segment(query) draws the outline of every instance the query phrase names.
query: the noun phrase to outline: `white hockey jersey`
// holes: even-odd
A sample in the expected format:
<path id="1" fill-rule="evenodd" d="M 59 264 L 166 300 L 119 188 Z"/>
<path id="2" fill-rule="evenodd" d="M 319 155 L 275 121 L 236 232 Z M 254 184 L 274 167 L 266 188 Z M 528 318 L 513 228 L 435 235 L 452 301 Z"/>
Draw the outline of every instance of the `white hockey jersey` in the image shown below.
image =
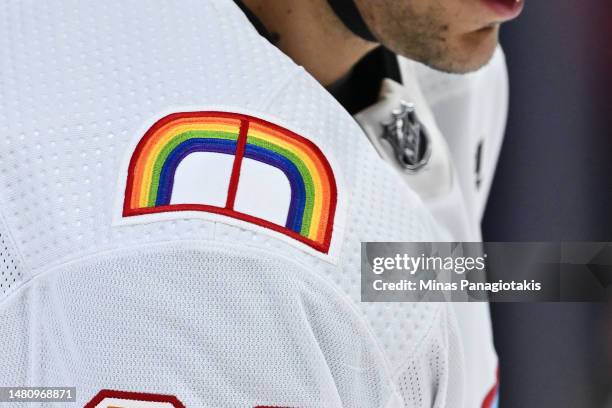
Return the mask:
<path id="1" fill-rule="evenodd" d="M 365 241 L 443 241 L 457 238 L 421 197 L 379 155 L 359 126 L 318 83 L 259 35 L 231 0 L 147 1 L 47 1 L 33 5 L 11 0 L 0 4 L 0 238 L 0 386 L 75 386 L 77 407 L 462 407 L 469 401 L 486 398 L 487 389 L 465 390 L 485 369 L 473 373 L 464 356 L 466 327 L 452 305 L 441 303 L 360 303 L 360 242 Z M 447 105 L 427 100 L 441 112 Z M 425 97 L 436 98 L 434 88 Z"/>
<path id="2" fill-rule="evenodd" d="M 503 139 L 508 107 L 508 81 L 505 60 L 502 50 L 498 48 L 489 64 L 477 72 L 466 75 L 458 75 L 442 73 L 401 57 L 397 58 L 402 84 L 386 78 L 382 85 L 379 102 L 358 113 L 356 118 L 382 158 L 393 167 L 410 189 L 418 194 L 441 226 L 448 230 L 454 241 L 477 242 L 482 240 L 480 226 Z M 453 303 L 461 333 L 465 359 L 466 381 L 465 407 L 496 407 L 498 390 L 497 369 L 497 358 L 493 345 L 488 303 Z M 394 149 L 382 136 L 382 123 L 388 122 L 392 111 L 400 106 L 403 101 L 414 105 L 418 118 L 428 131 L 432 154 L 426 164 L 416 172 L 404 170 L 396 159 Z"/>

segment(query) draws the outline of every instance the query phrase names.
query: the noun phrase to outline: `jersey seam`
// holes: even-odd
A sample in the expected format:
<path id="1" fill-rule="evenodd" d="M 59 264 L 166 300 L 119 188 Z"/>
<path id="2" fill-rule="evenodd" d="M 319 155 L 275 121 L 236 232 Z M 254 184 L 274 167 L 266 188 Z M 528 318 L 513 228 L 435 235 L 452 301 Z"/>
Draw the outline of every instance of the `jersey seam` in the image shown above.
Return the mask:
<path id="1" fill-rule="evenodd" d="M 17 243 L 17 241 L 13 234 L 11 227 L 3 211 L 0 210 L 0 224 L 6 226 L 6 232 L 8 243 L 12 249 L 14 249 L 18 264 L 22 269 L 22 276 L 25 278 L 26 275 L 30 275 L 31 269 L 27 264 L 22 252 Z M 15 287 L 14 289 L 10 289 L 8 294 L 1 299 L 0 300 L 0 305 L 3 300 L 9 297 L 21 287 L 28 279 L 22 279 Z"/>
<path id="2" fill-rule="evenodd" d="M 431 336 L 435 326 L 432 322 L 427 331 L 419 340 L 415 342 L 410 352 L 410 357 L 408 358 L 398 366 L 393 375 L 393 377 L 396 381 L 406 370 L 408 365 L 414 361 L 415 351 L 418 347 L 425 343 Z M 439 307 L 436 311 L 434 322 L 439 323 L 440 316 L 442 312 L 442 307 Z"/>
<path id="3" fill-rule="evenodd" d="M 16 253 L 19 259 L 18 259 L 20 263 L 26 270 L 27 266 L 23 255 L 12 232 L 11 228 L 3 211 L 0 210 L 0 223 L 6 226 L 6 233 L 10 242 Z"/>
<path id="4" fill-rule="evenodd" d="M 253 104 L 255 110 L 264 109 L 268 107 L 273 101 L 274 97 L 285 89 L 290 86 L 291 80 L 297 76 L 300 72 L 304 71 L 303 67 L 296 64 L 284 53 L 258 33 L 256 27 L 253 26 L 246 16 L 234 2 L 231 2 L 232 6 L 238 9 L 238 10 L 250 25 L 252 30 L 261 40 L 270 43 L 265 46 L 274 47 L 278 53 L 282 54 L 283 57 L 289 60 L 288 62 L 291 66 L 293 72 L 285 74 L 285 77 L 276 85 L 274 89 L 270 91 L 256 103 Z M 219 8 L 219 4 L 213 1 L 212 6 L 218 13 L 222 12 Z"/>

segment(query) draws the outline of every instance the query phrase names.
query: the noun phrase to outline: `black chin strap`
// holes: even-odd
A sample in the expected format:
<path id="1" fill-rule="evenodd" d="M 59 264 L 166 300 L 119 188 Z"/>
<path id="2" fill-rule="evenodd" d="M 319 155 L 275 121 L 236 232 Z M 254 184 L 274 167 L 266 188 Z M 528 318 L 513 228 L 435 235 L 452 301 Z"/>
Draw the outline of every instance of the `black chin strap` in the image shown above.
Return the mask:
<path id="1" fill-rule="evenodd" d="M 349 30 L 353 32 L 356 35 L 370 42 L 377 42 L 375 37 L 367 26 L 353 0 L 328 0 L 328 2 L 335 13 Z"/>

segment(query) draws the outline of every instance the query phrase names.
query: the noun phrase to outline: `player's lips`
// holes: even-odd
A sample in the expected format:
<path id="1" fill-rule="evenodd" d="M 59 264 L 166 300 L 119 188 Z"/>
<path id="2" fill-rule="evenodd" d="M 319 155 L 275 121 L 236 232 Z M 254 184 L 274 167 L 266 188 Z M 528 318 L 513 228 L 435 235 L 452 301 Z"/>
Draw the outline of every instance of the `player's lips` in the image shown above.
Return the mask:
<path id="1" fill-rule="evenodd" d="M 525 0 L 483 0 L 497 15 L 500 20 L 499 22 L 507 21 L 515 18 L 519 16 L 524 7 Z"/>

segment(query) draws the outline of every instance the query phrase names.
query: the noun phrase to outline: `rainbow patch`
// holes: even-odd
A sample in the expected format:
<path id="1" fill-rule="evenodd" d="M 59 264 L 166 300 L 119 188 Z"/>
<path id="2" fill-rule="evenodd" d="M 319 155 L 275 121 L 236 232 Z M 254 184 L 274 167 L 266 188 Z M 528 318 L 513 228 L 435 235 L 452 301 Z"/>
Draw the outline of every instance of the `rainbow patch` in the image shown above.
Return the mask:
<path id="1" fill-rule="evenodd" d="M 331 166 L 318 147 L 306 138 L 270 122 L 252 116 L 235 113 L 206 111 L 178 113 L 171 114 L 159 120 L 147 131 L 138 144 L 130 160 L 122 216 L 127 217 L 156 213 L 179 211 L 200 211 L 223 215 L 258 225 L 287 235 L 324 253 L 329 252 L 337 200 L 337 186 Z M 171 204 L 171 200 L 175 173 L 182 160 L 194 152 L 210 152 L 234 156 L 225 206 L 217 206 L 200 203 Z M 246 158 L 260 162 L 280 170 L 288 180 L 291 193 L 286 221 L 283 226 L 236 210 L 234 204 L 239 182 L 242 161 Z"/>

